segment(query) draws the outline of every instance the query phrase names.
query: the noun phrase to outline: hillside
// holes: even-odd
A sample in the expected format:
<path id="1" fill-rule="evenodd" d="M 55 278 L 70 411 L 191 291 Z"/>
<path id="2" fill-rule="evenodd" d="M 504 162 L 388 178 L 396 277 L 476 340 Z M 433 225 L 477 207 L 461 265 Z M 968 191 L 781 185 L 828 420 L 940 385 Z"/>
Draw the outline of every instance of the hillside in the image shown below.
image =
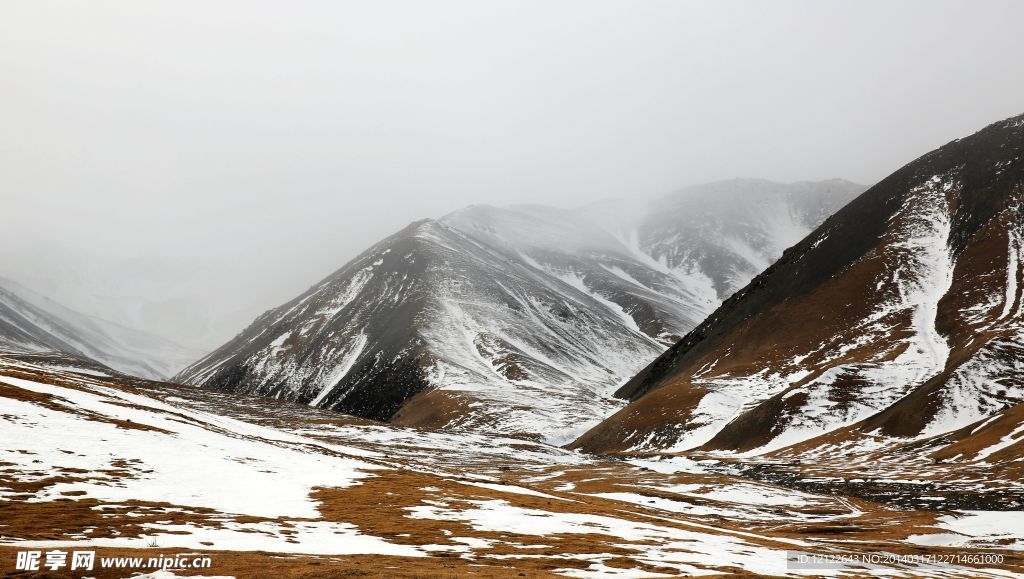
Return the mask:
<path id="1" fill-rule="evenodd" d="M 537 437 L 564 444 L 623 404 L 610 395 L 618 386 L 702 320 L 725 297 L 862 188 L 843 181 L 783 185 L 755 180 L 736 180 L 689 189 L 647 206 L 614 201 L 570 211 L 538 206 L 498 207 L 472 206 L 439 219 L 418 222 L 384 240 L 294 300 L 261 316 L 243 333 L 178 376 L 184 382 L 227 391 L 268 396 L 400 424 L 469 429 Z"/>
<path id="2" fill-rule="evenodd" d="M 967 138 L 956 140 L 906 165 L 844 207 L 731 298 L 680 341 L 616 392 L 631 403 L 575 442 L 574 447 L 601 452 L 702 449 L 763 453 L 802 442 L 804 450 L 818 443 L 845 446 L 930 437 L 961 429 L 1024 402 L 1022 385 L 1021 250 L 1024 184 L 1024 116 L 994 124 Z M 842 432 L 845 442 L 827 435 Z"/>

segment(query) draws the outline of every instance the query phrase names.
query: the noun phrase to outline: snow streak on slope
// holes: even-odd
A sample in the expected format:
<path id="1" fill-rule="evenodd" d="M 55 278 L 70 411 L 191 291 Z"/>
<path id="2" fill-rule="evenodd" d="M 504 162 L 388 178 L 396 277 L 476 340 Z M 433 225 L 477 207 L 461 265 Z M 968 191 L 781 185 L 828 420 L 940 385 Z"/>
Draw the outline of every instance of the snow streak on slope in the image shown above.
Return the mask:
<path id="1" fill-rule="evenodd" d="M 321 392 L 310 403 L 311 406 L 317 406 L 345 376 L 349 373 L 363 351 L 367 343 L 367 338 L 365 334 L 360 333 L 353 340 L 349 348 L 345 353 L 332 373 L 328 375 L 326 379 L 323 383 Z"/>
<path id="2" fill-rule="evenodd" d="M 841 210 L 728 301 L 695 330 L 619 390 L 634 402 L 575 443 L 586 449 L 701 449 L 759 454 L 795 445 L 806 450 L 819 443 L 838 448 L 831 434 L 861 438 L 870 446 L 880 437 L 926 438 L 958 429 L 1024 401 L 1024 375 L 1021 309 L 1021 196 L 1024 191 L 1024 134 L 1019 123 L 1001 122 L 934 151 L 900 169 Z"/>
<path id="3" fill-rule="evenodd" d="M 990 290 L 990 298 L 960 312 L 972 326 L 973 333 L 991 336 L 964 362 L 951 371 L 934 418 L 922 431 L 921 436 L 931 436 L 944 432 L 958 429 L 994 414 L 1016 401 L 1024 401 L 1024 356 L 1024 317 L 1022 313 L 1024 302 L 1021 297 L 1022 234 L 1019 225 L 1020 204 L 1008 208 L 1000 217 L 1011 225 L 1006 229 L 1007 245 L 1005 285 L 1004 291 Z"/>
<path id="4" fill-rule="evenodd" d="M 57 352 L 80 356 L 106 365 L 121 372 L 148 378 L 167 378 L 202 356 L 200 351 L 190 350 L 159 337 L 79 313 L 63 306 L 14 282 L 0 278 L 0 351 L 15 352 Z"/>
<path id="5" fill-rule="evenodd" d="M 859 328 L 846 343 L 834 343 L 830 345 L 840 357 L 843 353 L 867 347 L 895 334 L 906 336 L 889 344 L 865 360 L 827 367 L 820 376 L 803 383 L 800 387 L 787 390 L 785 396 L 789 397 L 804 392 L 807 400 L 788 420 L 786 431 L 770 443 L 750 452 L 761 453 L 784 447 L 859 421 L 887 407 L 944 369 L 949 353 L 948 343 L 936 330 L 937 305 L 951 286 L 953 265 L 948 244 L 950 232 L 947 195 L 956 185 L 952 178 L 935 176 L 910 193 L 901 212 L 895 215 L 885 255 L 885 269 L 892 277 L 880 280 L 876 290 L 890 297 Z M 830 387 L 842 376 L 856 376 L 865 383 L 853 401 L 837 397 Z M 799 373 L 799 364 L 794 364 L 786 370 Z"/>
<path id="6" fill-rule="evenodd" d="M 708 281 L 717 296 L 715 303 L 732 295 L 775 261 L 785 249 L 797 243 L 843 204 L 835 204 L 835 199 L 849 200 L 864 191 L 864 187 L 842 180 L 783 184 L 754 179 L 733 179 L 689 188 L 659 201 L 657 211 L 647 218 L 638 232 L 638 244 L 645 252 L 675 270 L 689 272 L 698 279 Z"/>
<path id="7" fill-rule="evenodd" d="M 879 254 L 883 260 L 884 275 L 874 289 L 883 297 L 871 316 L 857 322 L 856 328 L 836 336 L 827 344 L 808 343 L 805 350 L 746 376 L 716 375 L 714 362 L 694 374 L 694 382 L 708 391 L 690 416 L 685 428 L 673 434 L 675 440 L 666 449 L 672 452 L 694 449 L 713 440 L 722 430 L 745 412 L 775 398 L 788 409 L 776 418 L 771 427 L 777 434 L 767 442 L 745 452 L 759 454 L 782 448 L 857 422 L 883 410 L 943 370 L 950 351 L 945 339 L 936 329 L 937 306 L 951 285 L 953 266 L 949 248 L 950 222 L 947 197 L 957 184 L 952 176 L 934 176 L 908 194 L 903 208 L 891 218 L 890 228 Z M 653 434 L 633 445 L 638 451 L 666 447 L 663 434 Z M 859 385 L 855 397 L 844 393 L 851 381 Z M 817 358 L 818 362 L 812 367 L 806 361 Z"/>
<path id="8" fill-rule="evenodd" d="M 662 350 L 660 344 L 639 331 L 623 336 L 625 322 L 621 313 L 587 290 L 585 285 L 572 287 L 532 265 L 510 261 L 507 255 L 442 224 L 422 230 L 422 235 L 433 244 L 447 249 L 444 268 L 430 269 L 424 275 L 431 289 L 419 322 L 419 334 L 429 352 L 436 353 L 428 367 L 432 388 L 457 396 L 467 407 L 446 419 L 445 425 L 454 428 L 478 428 L 501 433 L 543 433 L 548 440 L 566 440 L 621 404 L 609 395 L 616 382 Z"/>
<path id="9" fill-rule="evenodd" d="M 475 429 L 567 442 L 623 404 L 611 395 L 618 386 L 706 316 L 721 299 L 712 281 L 726 274 L 709 270 L 712 255 L 732 255 L 739 268 L 726 273 L 732 281 L 751 275 L 756 264 L 773 259 L 798 231 L 806 232 L 861 188 L 847 183 L 780 185 L 757 181 L 738 181 L 728 184 L 734 201 L 696 217 L 689 213 L 705 197 L 721 196 L 718 187 L 690 190 L 672 198 L 672 210 L 684 229 L 712 219 L 731 223 L 734 213 L 745 215 L 743 225 L 725 231 L 703 228 L 708 238 L 674 227 L 658 206 L 628 212 L 612 202 L 571 211 L 531 205 L 502 208 L 472 206 L 435 221 L 418 222 L 377 245 L 294 301 L 263 315 L 240 336 L 181 374 L 183 381 L 225 390 L 270 396 L 404 424 Z M 705 257 L 691 260 L 656 253 L 682 242 Z M 755 209 L 741 204 L 743 192 L 757 198 Z"/>

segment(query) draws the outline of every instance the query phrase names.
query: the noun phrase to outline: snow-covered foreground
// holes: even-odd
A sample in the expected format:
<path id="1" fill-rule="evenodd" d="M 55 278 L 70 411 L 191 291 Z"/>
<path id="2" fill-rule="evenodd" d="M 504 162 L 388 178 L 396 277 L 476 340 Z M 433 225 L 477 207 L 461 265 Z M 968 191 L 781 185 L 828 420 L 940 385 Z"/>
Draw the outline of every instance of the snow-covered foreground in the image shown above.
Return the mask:
<path id="1" fill-rule="evenodd" d="M 1004 565 L 905 566 L 890 572 L 908 575 L 1007 576 L 1022 568 L 1000 521 L 1004 513 L 963 516 L 891 509 L 867 501 L 814 494 L 734 476 L 738 468 L 713 461 L 673 459 L 627 461 L 598 459 L 533 442 L 461 432 L 437 432 L 387 426 L 294 405 L 234 397 L 186 387 L 77 373 L 65 361 L 46 368 L 38 358 L 0 358 L 0 550 L 5 572 L 12 570 L 15 550 L 92 547 L 101 550 L 191 550 L 217 554 L 210 575 L 247 576 L 254 552 L 275 553 L 273 565 L 308 564 L 344 569 L 369 556 L 384 567 L 411 575 L 523 572 L 575 576 L 709 574 L 738 571 L 778 575 L 820 574 L 826 571 L 788 569 L 786 552 L 853 553 L 863 550 L 913 553 L 973 549 L 991 533 L 989 545 L 1005 552 Z"/>

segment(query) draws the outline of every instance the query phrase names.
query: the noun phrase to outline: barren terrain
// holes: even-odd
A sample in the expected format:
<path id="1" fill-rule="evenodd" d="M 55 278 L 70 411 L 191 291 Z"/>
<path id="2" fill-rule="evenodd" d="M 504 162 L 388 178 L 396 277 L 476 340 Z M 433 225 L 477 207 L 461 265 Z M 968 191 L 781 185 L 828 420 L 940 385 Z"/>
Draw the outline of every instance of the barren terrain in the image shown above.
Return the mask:
<path id="1" fill-rule="evenodd" d="M 874 470 L 868 485 L 863 463 L 797 462 L 781 457 L 742 460 L 703 455 L 598 458 L 534 442 L 462 432 L 441 432 L 398 427 L 295 405 L 119 376 L 96 367 L 73 370 L 69 359 L 23 356 L 0 360 L 0 426 L 7 442 L 0 458 L 0 529 L 5 573 L 12 571 L 17 550 L 95 547 L 99 556 L 202 553 L 214 559 L 205 575 L 249 576 L 268 571 L 277 576 L 582 576 L 620 574 L 626 576 L 740 573 L 782 575 L 823 572 L 787 569 L 786 552 L 911 554 L 937 556 L 990 553 L 1002 555 L 1002 564 L 957 563 L 887 570 L 914 576 L 1009 576 L 1024 569 L 1024 560 L 1018 552 L 1019 514 L 983 512 L 991 506 L 956 497 L 1001 495 L 1020 506 L 1021 489 L 1015 478 L 1002 479 L 964 467 L 935 468 L 931 461 L 895 460 Z M 947 497 L 927 503 L 900 498 L 899 492 L 921 500 L 920 486 L 928 483 L 928 493 Z M 116 570 L 102 570 L 91 576 L 119 576 Z"/>

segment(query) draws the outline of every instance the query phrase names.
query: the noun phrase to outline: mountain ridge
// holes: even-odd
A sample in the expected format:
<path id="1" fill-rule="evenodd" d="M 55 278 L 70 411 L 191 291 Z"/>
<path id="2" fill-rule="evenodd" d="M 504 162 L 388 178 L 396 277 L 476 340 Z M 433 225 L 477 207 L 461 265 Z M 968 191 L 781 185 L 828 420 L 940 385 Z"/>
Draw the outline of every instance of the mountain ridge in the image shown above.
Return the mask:
<path id="1" fill-rule="evenodd" d="M 707 450 L 768 451 L 868 419 L 865 429 L 883 429 L 887 435 L 919 435 L 936 415 L 941 396 L 919 390 L 943 391 L 948 375 L 993 342 L 986 337 L 973 353 L 967 345 L 976 326 L 970 316 L 991 319 L 991 299 L 1002 280 L 1017 287 L 1020 273 L 1000 273 L 1002 255 L 1017 256 L 1021 213 L 1003 202 L 1021 195 L 1024 117 L 1017 116 L 991 125 L 967 138 L 955 140 L 906 165 L 844 207 L 721 306 L 710 317 L 616 392 L 633 402 L 572 444 L 576 448 L 617 453 L 629 449 L 678 449 L 699 447 Z M 1017 391 L 1020 373 L 1003 352 L 1006 390 Z M 1006 348 L 1018 352 L 1015 313 Z M 917 392 L 918 403 L 903 398 Z M 977 238 L 987 226 L 987 240 Z M 920 409 L 926 400 L 932 411 Z"/>
<path id="2" fill-rule="evenodd" d="M 751 206 L 736 202 L 720 204 L 712 215 L 692 211 L 702 203 L 696 194 L 669 209 L 680 217 L 677 229 L 660 222 L 655 235 L 645 234 L 643 225 L 665 209 L 651 205 L 640 218 L 607 211 L 557 209 L 528 205 L 505 208 L 474 205 L 432 220 L 420 220 L 375 245 L 297 298 L 261 316 L 248 330 L 178 375 L 185 382 L 224 390 L 284 398 L 371 418 L 421 426 L 482 429 L 565 442 L 623 404 L 610 396 L 614 388 L 705 317 L 719 301 L 719 294 L 747 276 L 788 241 L 789 232 L 823 219 L 821 206 L 837 207 L 862 189 L 854 184 L 829 182 L 817 191 L 826 201 L 805 208 L 804 199 L 780 183 Z M 682 231 L 703 225 L 700 251 L 657 254 L 656 250 L 686 238 Z M 733 256 L 729 264 L 711 270 L 712 256 L 723 253 Z M 743 227 L 715 229 L 731 215 L 742 218 Z M 741 190 L 750 181 L 735 181 L 731 187 Z M 719 190 L 704 194 L 721 198 Z"/>

